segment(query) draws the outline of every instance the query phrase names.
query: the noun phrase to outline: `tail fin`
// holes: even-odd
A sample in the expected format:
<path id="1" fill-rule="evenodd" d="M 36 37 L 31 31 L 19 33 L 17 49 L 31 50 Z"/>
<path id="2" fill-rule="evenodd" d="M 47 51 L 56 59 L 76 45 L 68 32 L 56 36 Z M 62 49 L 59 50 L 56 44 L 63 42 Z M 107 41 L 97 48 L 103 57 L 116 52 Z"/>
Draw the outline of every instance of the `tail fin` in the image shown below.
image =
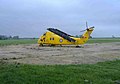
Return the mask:
<path id="1" fill-rule="evenodd" d="M 89 40 L 87 39 L 89 39 L 91 34 L 94 29 L 94 27 L 89 27 L 91 28 L 87 28 L 85 32 L 82 36 L 81 39 L 83 40 L 83 44 Z"/>

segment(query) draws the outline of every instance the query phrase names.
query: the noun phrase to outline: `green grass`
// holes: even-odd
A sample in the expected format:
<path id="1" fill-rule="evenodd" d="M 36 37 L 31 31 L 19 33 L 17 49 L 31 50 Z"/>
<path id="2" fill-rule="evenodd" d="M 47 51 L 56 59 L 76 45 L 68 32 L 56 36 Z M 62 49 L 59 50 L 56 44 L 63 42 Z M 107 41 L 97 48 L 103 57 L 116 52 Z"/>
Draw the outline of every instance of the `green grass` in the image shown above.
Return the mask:
<path id="1" fill-rule="evenodd" d="M 36 44 L 38 39 L 19 39 L 17 40 L 0 40 L 0 46 L 12 45 L 25 44 Z M 92 38 L 94 39 L 89 39 L 87 43 L 105 43 L 116 42 L 120 42 L 120 38 Z"/>
<path id="2" fill-rule="evenodd" d="M 37 40 L 39 39 L 19 39 L 17 40 L 0 40 L 0 46 L 12 45 L 25 44 L 33 44 L 37 43 Z"/>
<path id="3" fill-rule="evenodd" d="M 6 64 L 0 63 L 0 83 L 3 84 L 116 84 L 114 83 L 116 80 L 120 80 L 120 60 L 116 60 L 116 61 L 103 62 L 95 64 L 90 64 L 72 65 L 36 65 L 18 64 Z"/>
<path id="4" fill-rule="evenodd" d="M 105 43 L 116 42 L 120 42 L 120 38 L 91 38 L 93 39 L 89 39 L 87 43 Z"/>

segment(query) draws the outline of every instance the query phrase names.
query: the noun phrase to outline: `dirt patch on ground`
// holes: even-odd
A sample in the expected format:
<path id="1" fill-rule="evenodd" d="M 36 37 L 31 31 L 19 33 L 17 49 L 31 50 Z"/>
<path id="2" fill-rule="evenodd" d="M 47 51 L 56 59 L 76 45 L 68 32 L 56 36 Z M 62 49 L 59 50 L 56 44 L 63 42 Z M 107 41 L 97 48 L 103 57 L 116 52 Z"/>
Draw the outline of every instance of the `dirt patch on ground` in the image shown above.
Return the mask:
<path id="1" fill-rule="evenodd" d="M 109 60 L 113 60 L 120 59 L 120 43 L 97 43 L 95 44 L 87 44 L 83 47 L 85 48 L 75 48 L 74 46 L 58 47 L 38 47 L 38 45 L 37 44 L 23 45 L 16 45 L 0 47 L 0 61 L 11 62 L 16 62 L 30 64 L 78 64 L 95 63 Z"/>

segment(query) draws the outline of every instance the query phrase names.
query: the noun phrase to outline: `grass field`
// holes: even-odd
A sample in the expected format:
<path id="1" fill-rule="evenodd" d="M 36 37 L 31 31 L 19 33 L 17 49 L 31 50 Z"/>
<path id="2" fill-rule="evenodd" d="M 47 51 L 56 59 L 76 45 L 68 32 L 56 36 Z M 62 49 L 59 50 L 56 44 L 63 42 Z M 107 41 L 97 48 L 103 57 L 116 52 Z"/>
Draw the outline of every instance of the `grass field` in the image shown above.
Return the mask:
<path id="1" fill-rule="evenodd" d="M 39 39 L 20 39 L 18 40 L 0 40 L 0 46 L 12 45 L 25 44 L 33 44 L 37 43 L 37 40 Z M 92 38 L 94 39 L 89 39 L 87 43 L 103 43 L 116 42 L 120 42 L 120 38 Z"/>
<path id="2" fill-rule="evenodd" d="M 120 38 L 91 38 L 93 39 L 89 39 L 87 43 L 105 43 L 116 42 L 120 42 Z"/>
<path id="3" fill-rule="evenodd" d="M 19 39 L 17 40 L 0 40 L 0 46 L 12 45 L 25 44 L 33 44 L 37 43 L 37 40 L 39 39 Z"/>
<path id="4" fill-rule="evenodd" d="M 115 84 L 116 81 L 120 82 L 120 60 L 116 60 L 116 61 L 103 62 L 95 64 L 91 64 L 73 65 L 36 65 L 12 64 L 0 63 L 0 83 L 3 84 Z"/>

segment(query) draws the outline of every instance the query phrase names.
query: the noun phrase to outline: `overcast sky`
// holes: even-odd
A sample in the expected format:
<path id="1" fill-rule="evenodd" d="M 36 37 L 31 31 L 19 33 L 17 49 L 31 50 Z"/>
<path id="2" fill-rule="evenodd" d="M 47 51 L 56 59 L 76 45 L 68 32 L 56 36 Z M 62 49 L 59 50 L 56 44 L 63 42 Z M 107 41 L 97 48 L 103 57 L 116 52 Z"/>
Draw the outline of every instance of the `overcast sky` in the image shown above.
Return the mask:
<path id="1" fill-rule="evenodd" d="M 79 32 L 84 29 L 85 29 L 85 22 L 87 21 L 89 26 L 95 26 L 95 29 L 92 35 L 94 37 L 111 37 L 112 35 L 119 36 L 120 36 L 120 0 L 0 0 L 0 35 L 10 35 L 15 36 L 13 35 L 18 35 L 21 37 L 38 37 L 45 32 L 48 27 L 52 27 L 57 28 L 66 32 L 69 34 L 76 35 L 78 35 L 83 34 Z"/>

